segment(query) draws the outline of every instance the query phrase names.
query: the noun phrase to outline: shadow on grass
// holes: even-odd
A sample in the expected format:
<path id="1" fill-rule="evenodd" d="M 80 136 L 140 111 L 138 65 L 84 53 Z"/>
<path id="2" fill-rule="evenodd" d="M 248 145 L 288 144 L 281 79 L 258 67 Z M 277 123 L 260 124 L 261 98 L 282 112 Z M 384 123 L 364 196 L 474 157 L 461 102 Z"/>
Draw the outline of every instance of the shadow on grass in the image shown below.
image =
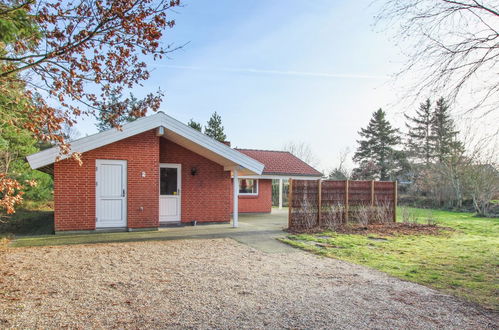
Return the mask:
<path id="1" fill-rule="evenodd" d="M 0 237 L 15 235 L 16 236 L 49 235 L 54 233 L 54 213 L 50 203 L 42 203 L 44 204 L 31 205 L 17 209 L 15 214 L 0 221 Z"/>

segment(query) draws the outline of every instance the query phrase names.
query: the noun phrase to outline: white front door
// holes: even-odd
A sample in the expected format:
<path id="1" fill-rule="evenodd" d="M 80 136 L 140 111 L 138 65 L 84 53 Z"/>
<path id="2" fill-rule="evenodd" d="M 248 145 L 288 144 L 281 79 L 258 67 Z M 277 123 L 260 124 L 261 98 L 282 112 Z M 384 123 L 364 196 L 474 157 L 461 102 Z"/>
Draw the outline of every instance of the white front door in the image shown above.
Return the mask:
<path id="1" fill-rule="evenodd" d="M 160 185 L 159 208 L 159 222 L 179 222 L 181 218 L 181 164 L 160 164 Z"/>
<path id="2" fill-rule="evenodd" d="M 96 228 L 126 227 L 127 223 L 127 201 L 126 197 L 127 183 L 127 162 L 123 160 L 96 160 Z"/>

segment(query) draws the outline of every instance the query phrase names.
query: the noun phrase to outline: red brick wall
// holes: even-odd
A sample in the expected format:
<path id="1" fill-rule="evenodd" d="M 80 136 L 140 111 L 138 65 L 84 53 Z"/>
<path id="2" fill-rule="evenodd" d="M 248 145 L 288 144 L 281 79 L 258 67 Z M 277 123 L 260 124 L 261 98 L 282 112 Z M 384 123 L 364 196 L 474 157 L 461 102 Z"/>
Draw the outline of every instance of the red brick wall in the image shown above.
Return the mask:
<path id="1" fill-rule="evenodd" d="M 96 159 L 106 159 L 127 160 L 128 191 L 127 196 L 128 204 L 127 215 L 129 228 L 139 228 L 158 227 L 159 195 L 159 138 L 155 136 L 156 131 L 152 130 L 82 154 L 83 165 L 79 166 L 76 161 L 68 159 L 55 163 L 54 170 L 55 231 L 78 230 L 95 230 L 95 173 Z M 141 171 L 146 171 L 146 178 L 141 177 Z M 139 211 L 142 206 L 144 211 Z"/>
<path id="2" fill-rule="evenodd" d="M 166 139 L 160 138 L 160 163 L 170 163 L 181 164 L 181 222 L 189 222 L 195 220 L 200 222 L 223 221 L 230 221 L 230 172 L 224 170 L 222 166 L 203 157 Z M 196 176 L 191 175 L 191 168 L 196 166 L 197 172 Z"/>
<path id="3" fill-rule="evenodd" d="M 258 186 L 258 196 L 240 195 L 239 198 L 238 205 L 240 213 L 270 213 L 272 208 L 272 179 L 259 179 Z M 231 186 L 231 213 L 233 209 L 232 196 L 232 183 Z"/>

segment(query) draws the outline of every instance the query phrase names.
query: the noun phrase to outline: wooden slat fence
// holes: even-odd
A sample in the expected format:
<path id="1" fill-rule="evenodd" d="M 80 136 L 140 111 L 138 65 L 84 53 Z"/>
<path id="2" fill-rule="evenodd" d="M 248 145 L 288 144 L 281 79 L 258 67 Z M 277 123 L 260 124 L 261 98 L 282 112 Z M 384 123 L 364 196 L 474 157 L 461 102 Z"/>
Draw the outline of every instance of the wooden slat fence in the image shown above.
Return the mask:
<path id="1" fill-rule="evenodd" d="M 290 230 L 304 230 L 316 228 L 333 228 L 351 222 L 366 224 L 396 221 L 397 191 L 397 183 L 381 181 L 353 181 L 319 180 L 315 181 L 305 180 L 290 180 L 288 196 L 289 211 L 288 226 Z"/>

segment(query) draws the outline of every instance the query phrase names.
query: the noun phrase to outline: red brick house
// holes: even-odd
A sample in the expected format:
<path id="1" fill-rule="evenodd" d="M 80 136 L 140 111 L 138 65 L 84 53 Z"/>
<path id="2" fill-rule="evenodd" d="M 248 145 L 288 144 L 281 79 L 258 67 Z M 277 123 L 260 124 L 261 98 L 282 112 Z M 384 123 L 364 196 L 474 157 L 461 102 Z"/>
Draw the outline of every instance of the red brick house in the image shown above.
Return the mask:
<path id="1" fill-rule="evenodd" d="M 82 165 L 67 157 L 60 157 L 57 146 L 26 157 L 32 168 L 52 174 L 54 179 L 54 223 L 56 233 L 76 231 L 157 229 L 161 224 L 197 222 L 230 222 L 232 210 L 240 210 L 238 198 L 233 198 L 240 192 L 239 177 L 252 179 L 265 174 L 264 169 L 266 165 L 242 151 L 238 151 L 199 132 L 163 113 L 158 113 L 124 125 L 121 130 L 112 129 L 71 142 L 71 150 L 81 154 Z M 267 183 L 261 183 L 262 198 L 268 194 Z M 237 227 L 238 212 L 234 212 L 233 223 Z M 243 210 L 247 206 L 241 201 Z"/>
<path id="2" fill-rule="evenodd" d="M 283 182 L 288 179 L 313 180 L 319 180 L 323 174 L 289 152 L 283 151 L 258 150 L 250 149 L 242 149 L 236 148 L 236 150 L 264 164 L 264 168 L 262 174 L 258 175 L 243 175 L 239 177 L 239 213 L 266 213 L 271 212 L 272 206 L 272 180 L 278 180 L 279 184 L 279 208 L 282 208 Z"/>

